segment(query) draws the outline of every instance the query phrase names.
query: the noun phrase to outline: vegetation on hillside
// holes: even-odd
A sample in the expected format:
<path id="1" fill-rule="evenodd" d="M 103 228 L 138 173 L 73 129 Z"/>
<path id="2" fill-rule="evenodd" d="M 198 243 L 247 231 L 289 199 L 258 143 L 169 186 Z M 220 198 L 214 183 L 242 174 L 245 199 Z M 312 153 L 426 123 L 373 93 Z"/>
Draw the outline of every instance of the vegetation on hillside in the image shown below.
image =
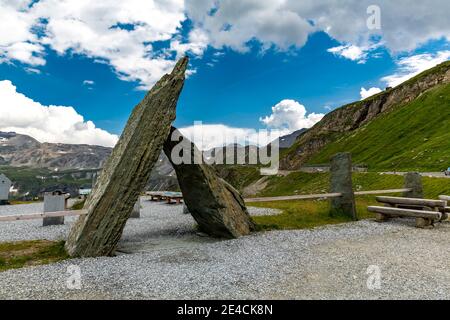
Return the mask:
<path id="1" fill-rule="evenodd" d="M 441 171 L 450 166 L 450 84 L 439 86 L 425 93 L 415 100 L 397 108 L 390 112 L 382 115 L 361 128 L 346 134 L 336 141 L 329 144 L 322 150 L 308 161 L 309 164 L 327 163 L 332 155 L 345 151 L 351 152 L 354 163 L 364 163 L 373 171 Z"/>
<path id="2" fill-rule="evenodd" d="M 15 187 L 19 189 L 20 195 L 11 199 L 32 199 L 35 197 L 39 196 L 42 191 L 50 189 L 62 188 L 70 192 L 75 192 L 82 187 L 89 187 L 92 183 L 92 179 L 76 178 L 73 176 L 83 171 L 76 171 L 72 170 L 68 171 L 55 172 L 44 168 L 14 167 L 6 166 L 0 166 L 0 173 L 4 173 L 13 182 Z"/>

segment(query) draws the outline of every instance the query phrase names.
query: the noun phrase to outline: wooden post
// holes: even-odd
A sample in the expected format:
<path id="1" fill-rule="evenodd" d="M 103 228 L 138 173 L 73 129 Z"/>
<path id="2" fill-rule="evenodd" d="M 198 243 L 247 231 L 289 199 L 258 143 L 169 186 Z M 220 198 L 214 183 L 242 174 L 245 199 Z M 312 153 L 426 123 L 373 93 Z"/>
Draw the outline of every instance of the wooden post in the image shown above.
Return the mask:
<path id="1" fill-rule="evenodd" d="M 331 177 L 331 181 L 330 193 L 341 193 L 342 197 L 331 198 L 331 215 L 345 215 L 355 220 L 359 219 L 357 217 L 355 199 L 352 183 L 352 162 L 350 153 L 337 153 L 331 160 L 331 167 L 330 171 Z"/>
<path id="2" fill-rule="evenodd" d="M 130 217 L 131 218 L 139 219 L 140 217 L 140 210 L 141 206 L 140 201 L 140 197 L 139 197 L 135 205 L 134 206 L 131 214 Z"/>
<path id="3" fill-rule="evenodd" d="M 419 198 L 423 199 L 424 197 L 423 186 L 422 181 L 422 177 L 420 173 L 414 172 L 410 172 L 405 175 L 404 186 L 406 188 L 411 190 L 404 193 L 404 197 L 409 198 Z"/>
<path id="4" fill-rule="evenodd" d="M 66 211 L 66 202 L 67 196 L 60 192 L 55 192 L 51 193 L 46 193 L 44 196 L 44 212 L 51 212 Z M 60 225 L 64 225 L 64 216 L 59 217 L 43 217 L 43 226 Z"/>

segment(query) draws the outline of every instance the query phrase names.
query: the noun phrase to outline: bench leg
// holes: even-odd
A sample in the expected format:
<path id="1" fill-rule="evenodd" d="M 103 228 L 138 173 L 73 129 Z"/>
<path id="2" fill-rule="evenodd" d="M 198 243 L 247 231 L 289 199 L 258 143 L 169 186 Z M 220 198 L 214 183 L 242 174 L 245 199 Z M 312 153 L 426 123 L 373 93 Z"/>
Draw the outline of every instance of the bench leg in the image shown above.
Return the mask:
<path id="1" fill-rule="evenodd" d="M 376 213 L 375 218 L 376 216 L 376 221 L 379 222 L 384 222 L 389 220 L 389 217 L 386 215 L 380 213 Z"/>
<path id="2" fill-rule="evenodd" d="M 440 221 L 443 222 L 441 221 L 446 221 L 447 220 L 449 216 L 448 213 L 442 213 L 442 216 Z"/>
<path id="3" fill-rule="evenodd" d="M 419 228 L 424 228 L 429 227 L 433 225 L 432 221 L 431 219 L 419 218 L 421 217 L 417 218 L 416 219 L 416 227 Z"/>

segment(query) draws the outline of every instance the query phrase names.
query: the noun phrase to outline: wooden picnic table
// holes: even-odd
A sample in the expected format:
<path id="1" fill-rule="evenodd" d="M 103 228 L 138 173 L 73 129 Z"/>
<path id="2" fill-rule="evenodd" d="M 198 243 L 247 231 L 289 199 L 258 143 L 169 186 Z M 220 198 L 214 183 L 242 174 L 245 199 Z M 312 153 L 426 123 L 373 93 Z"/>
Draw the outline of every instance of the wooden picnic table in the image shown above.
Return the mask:
<path id="1" fill-rule="evenodd" d="M 175 203 L 177 204 L 181 204 L 183 197 L 182 193 L 178 192 L 172 192 L 163 191 L 159 192 L 148 192 L 147 195 L 149 195 L 151 199 L 149 200 L 152 201 L 165 201 L 169 204 Z"/>

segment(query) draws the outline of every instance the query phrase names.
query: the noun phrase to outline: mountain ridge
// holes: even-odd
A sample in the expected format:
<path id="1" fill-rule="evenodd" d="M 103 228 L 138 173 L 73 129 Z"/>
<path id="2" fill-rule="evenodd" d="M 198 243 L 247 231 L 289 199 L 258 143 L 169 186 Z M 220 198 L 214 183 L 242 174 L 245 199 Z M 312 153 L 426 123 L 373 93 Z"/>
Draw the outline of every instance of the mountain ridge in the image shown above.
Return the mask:
<path id="1" fill-rule="evenodd" d="M 329 144 L 335 142 L 345 134 L 352 132 L 364 126 L 379 117 L 380 115 L 388 113 L 400 106 L 405 104 L 410 103 L 428 91 L 440 84 L 446 84 L 450 83 L 450 61 L 447 61 L 418 75 L 394 88 L 390 88 L 383 92 L 368 98 L 364 100 L 345 105 L 327 114 L 323 119 L 297 139 L 291 147 L 282 153 L 280 161 L 281 168 L 284 170 L 294 170 L 298 169 Z"/>

